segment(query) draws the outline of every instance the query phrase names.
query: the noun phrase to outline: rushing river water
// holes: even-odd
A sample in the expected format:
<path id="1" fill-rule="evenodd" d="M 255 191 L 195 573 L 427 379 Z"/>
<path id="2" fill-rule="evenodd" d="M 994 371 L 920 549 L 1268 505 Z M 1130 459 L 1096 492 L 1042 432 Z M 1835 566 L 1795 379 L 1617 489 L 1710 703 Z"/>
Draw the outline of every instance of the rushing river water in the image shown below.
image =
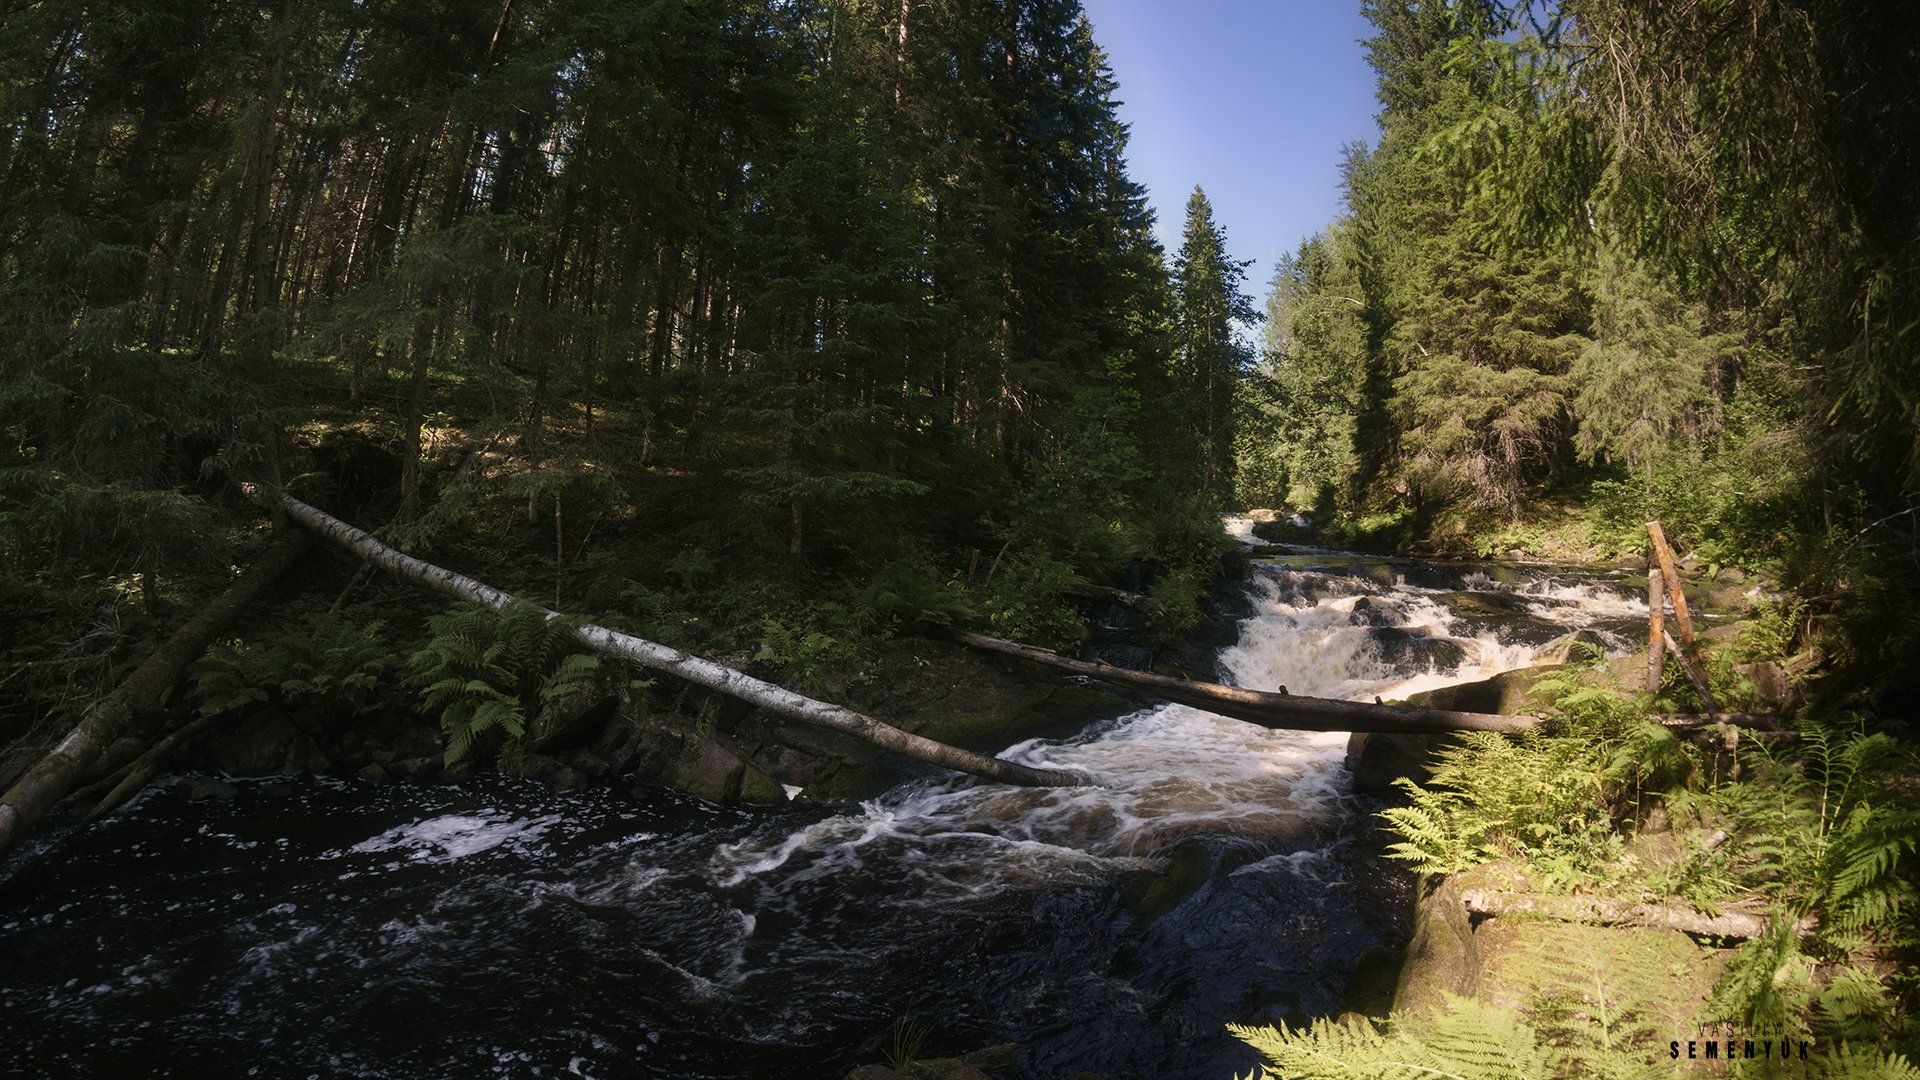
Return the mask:
<path id="1" fill-rule="evenodd" d="M 1364 802 L 1349 794 L 1342 735 L 1269 731 L 1181 706 L 1161 706 L 1095 724 L 1070 738 L 1022 743 L 1004 756 L 1101 775 L 1111 787 L 1033 791 L 934 778 L 906 783 L 859 807 L 725 808 L 639 784 L 565 793 L 513 780 L 375 787 L 324 779 L 160 786 L 0 892 L 0 1061 L 44 1075 L 147 1075 L 832 1077 L 885 1055 L 892 1031 L 928 1030 L 923 1057 L 1011 1040 L 1026 1048 L 1015 1076 L 1230 1077 L 1256 1060 L 1223 1025 L 1310 1017 L 1334 1010 L 1362 952 L 1392 939 L 1403 884 L 1364 855 Z M 1621 648 L 1647 609 L 1606 575 L 1305 553 L 1256 564 L 1250 615 L 1218 660 L 1221 676 L 1241 685 L 1325 696 L 1389 698 L 1526 665 L 1541 645 L 1574 629 L 1598 629 Z"/>

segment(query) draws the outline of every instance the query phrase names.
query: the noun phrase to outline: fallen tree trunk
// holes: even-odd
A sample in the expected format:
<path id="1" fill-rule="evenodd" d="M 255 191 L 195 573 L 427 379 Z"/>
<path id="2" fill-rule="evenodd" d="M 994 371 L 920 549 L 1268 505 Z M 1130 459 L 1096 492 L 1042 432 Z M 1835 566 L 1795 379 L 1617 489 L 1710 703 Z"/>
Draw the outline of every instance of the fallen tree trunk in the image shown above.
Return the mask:
<path id="1" fill-rule="evenodd" d="M 952 635 L 956 640 L 973 647 L 1136 689 L 1151 696 L 1271 728 L 1404 734 L 1433 734 L 1473 730 L 1517 733 L 1539 725 L 1536 717 L 1463 712 L 1415 706 L 1357 702 L 1292 695 L 1182 679 L 1065 657 L 1050 651 L 972 632 L 960 631 Z"/>
<path id="2" fill-rule="evenodd" d="M 111 783 L 111 788 L 86 816 L 85 821 L 94 821 L 110 812 L 142 789 L 162 771 L 171 755 L 185 743 L 218 723 L 232 718 L 231 714 L 211 714 L 202 716 L 175 730 L 120 772 L 102 783 Z M 86 798 L 87 791 L 79 792 L 79 798 Z M 87 790 L 98 790 L 97 784 Z"/>
<path id="3" fill-rule="evenodd" d="M 1735 939 L 1752 939 L 1762 936 L 1769 926 L 1766 918 L 1743 911 L 1722 910 L 1718 915 L 1708 915 L 1680 905 L 1636 903 L 1614 898 L 1577 896 L 1550 896 L 1490 889 L 1464 889 L 1460 896 L 1471 913 L 1489 916 L 1528 914 L 1561 921 L 1604 926 L 1637 926 L 1678 931 L 1690 934 Z M 1797 928 L 1804 933 L 1812 927 L 1805 921 Z"/>
<path id="4" fill-rule="evenodd" d="M 1088 786 L 1095 782 L 1084 774 L 1034 768 L 941 743 L 894 727 L 844 707 L 812 699 L 718 663 L 596 625 L 586 623 L 571 631 L 584 647 L 678 677 L 798 721 L 836 731 L 901 756 L 1004 783 L 1028 786 Z M 517 600 L 513 596 L 476 580 L 401 553 L 364 532 L 284 493 L 276 498 L 249 484 L 248 495 L 282 507 L 293 521 L 403 580 L 500 612 Z M 551 619 L 559 614 L 541 607 Z"/>
<path id="5" fill-rule="evenodd" d="M 155 708 L 188 667 L 223 629 L 258 600 L 269 585 L 292 566 L 305 541 L 299 533 L 279 536 L 261 557 L 218 597 L 199 611 L 134 670 L 120 685 L 92 705 L 72 731 L 23 774 L 0 799 L 0 854 L 8 850 L 50 809 L 77 786 L 88 768 L 140 713 Z"/>
<path id="6" fill-rule="evenodd" d="M 950 637 L 971 647 L 1040 664 L 1059 670 L 1132 688 L 1151 696 L 1271 728 L 1301 730 L 1430 735 L 1472 730 L 1518 733 L 1541 725 L 1541 719 L 1532 716 L 1465 712 L 1399 704 L 1353 702 L 1255 690 L 1138 671 L 1101 662 L 1076 660 L 1051 651 L 968 631 L 952 631 Z M 1773 713 L 1711 713 L 1653 716 L 1652 721 L 1683 730 L 1723 725 L 1775 732 L 1780 725 Z"/>
<path id="7" fill-rule="evenodd" d="M 1708 713 L 1720 713 L 1721 711 L 1713 695 L 1705 674 L 1694 661 L 1691 655 L 1678 644 L 1670 633 L 1663 633 L 1662 640 L 1666 650 L 1672 652 Z"/>
<path id="8" fill-rule="evenodd" d="M 1778 714 L 1769 712 L 1714 712 L 1702 713 L 1655 714 L 1648 718 L 1654 722 L 1675 728 L 1691 728 L 1724 725 L 1736 726 L 1762 732 L 1790 733 L 1781 723 Z"/>

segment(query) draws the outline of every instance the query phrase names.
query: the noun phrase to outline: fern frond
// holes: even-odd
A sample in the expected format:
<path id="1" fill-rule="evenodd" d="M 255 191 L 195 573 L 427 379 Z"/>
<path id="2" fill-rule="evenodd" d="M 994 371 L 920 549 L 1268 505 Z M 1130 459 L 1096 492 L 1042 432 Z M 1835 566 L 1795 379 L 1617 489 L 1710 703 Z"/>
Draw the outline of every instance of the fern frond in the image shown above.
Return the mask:
<path id="1" fill-rule="evenodd" d="M 1289 1080 L 1548 1080 L 1558 1075 L 1555 1053 L 1537 1043 L 1533 1030 L 1512 1010 L 1474 1000 L 1448 997 L 1444 1011 L 1406 1030 L 1384 1033 L 1372 1022 L 1361 1018 L 1340 1022 L 1323 1019 L 1304 1026 L 1253 1027 L 1229 1025 L 1229 1032 L 1266 1056 L 1271 1071 L 1259 1074 Z"/>

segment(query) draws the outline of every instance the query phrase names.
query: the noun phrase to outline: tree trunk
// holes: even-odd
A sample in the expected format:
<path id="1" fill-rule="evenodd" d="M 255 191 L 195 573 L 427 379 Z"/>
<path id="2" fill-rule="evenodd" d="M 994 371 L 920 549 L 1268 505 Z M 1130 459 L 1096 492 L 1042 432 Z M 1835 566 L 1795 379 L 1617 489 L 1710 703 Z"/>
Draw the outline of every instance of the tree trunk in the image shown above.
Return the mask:
<path id="1" fill-rule="evenodd" d="M 1648 573 L 1649 641 L 1646 692 L 1650 695 L 1657 695 L 1661 689 L 1665 651 L 1662 643 L 1665 637 L 1664 622 L 1665 595 L 1664 577 L 1657 564 L 1657 558 L 1650 554 L 1648 562 Z"/>
<path id="2" fill-rule="evenodd" d="M 1671 634 L 1663 633 L 1662 638 L 1665 648 L 1673 653 L 1687 677 L 1692 684 L 1707 713 L 1716 714 L 1721 711 L 1712 693 L 1704 671 L 1695 663 L 1693 658 L 1676 642 Z"/>
<path id="3" fill-rule="evenodd" d="M 47 811 L 74 789 L 87 769 L 141 712 L 155 708 L 188 667 L 226 626 L 255 603 L 273 581 L 291 567 L 305 542 L 299 533 L 283 534 L 239 579 L 180 628 L 115 689 L 93 704 L 75 728 L 0 798 L 0 854 L 11 848 Z"/>
<path id="4" fill-rule="evenodd" d="M 86 821 L 93 821 L 109 813 L 146 786 L 166 765 L 169 758 L 184 744 L 216 724 L 233 718 L 231 714 L 209 714 L 196 719 L 170 733 L 114 778 L 106 781 L 113 786 L 86 816 Z M 78 796 L 85 799 L 87 792 L 82 790 Z"/>
<path id="5" fill-rule="evenodd" d="M 1679 630 L 1680 641 L 1690 653 L 1695 645 L 1695 635 L 1689 608 L 1671 549 L 1667 542 L 1660 521 L 1647 522 L 1646 528 L 1649 534 L 1652 551 L 1664 582 L 1666 592 L 1673 606 L 1676 625 Z"/>
<path id="6" fill-rule="evenodd" d="M 571 630 L 574 637 L 586 648 L 678 677 L 798 721 L 834 730 L 902 756 L 1003 783 L 1030 786 L 1087 786 L 1096 782 L 1084 774 L 1038 769 L 950 746 L 894 727 L 841 706 L 814 700 L 706 659 L 588 623 Z M 312 506 L 282 494 L 278 500 L 295 522 L 400 578 L 444 594 L 500 611 L 516 601 L 511 595 L 463 575 L 412 558 Z M 249 495 L 271 502 L 274 497 L 248 484 Z M 551 619 L 559 614 L 542 608 Z"/>
<path id="7" fill-rule="evenodd" d="M 1688 934 L 1737 939 L 1752 939 L 1762 936 L 1768 928 L 1767 920 L 1757 915 L 1728 909 L 1711 916 L 1681 905 L 1635 903 L 1615 898 L 1587 896 L 1548 896 L 1488 889 L 1465 889 L 1461 896 L 1470 913 L 1493 916 L 1525 913 L 1561 921 L 1605 926 L 1628 925 L 1680 931 Z M 1803 933 L 1811 927 L 1804 919 L 1798 928 Z"/>
<path id="8" fill-rule="evenodd" d="M 954 639 L 973 647 L 1050 666 L 1057 669 L 1134 688 L 1153 696 L 1271 728 L 1324 731 L 1355 731 L 1408 734 L 1435 734 L 1455 731 L 1478 730 L 1515 733 L 1537 726 L 1538 718 L 1451 711 L 1403 705 L 1374 704 L 1291 695 L 1175 678 L 1098 663 L 1075 660 L 1041 649 L 970 632 L 955 632 Z"/>

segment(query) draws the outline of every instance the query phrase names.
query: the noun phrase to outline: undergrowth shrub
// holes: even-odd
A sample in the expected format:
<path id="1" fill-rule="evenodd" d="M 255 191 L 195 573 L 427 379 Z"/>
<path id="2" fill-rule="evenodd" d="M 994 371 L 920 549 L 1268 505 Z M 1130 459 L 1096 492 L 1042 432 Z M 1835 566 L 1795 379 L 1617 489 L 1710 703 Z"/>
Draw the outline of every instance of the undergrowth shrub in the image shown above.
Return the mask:
<path id="1" fill-rule="evenodd" d="M 1750 780 L 1720 787 L 1713 800 L 1739 842 L 1742 885 L 1770 900 L 1774 916 L 1770 933 L 1743 946 L 1716 992 L 1715 1005 L 1727 1019 L 1761 1024 L 1812 1011 L 1843 1031 L 1860 1028 L 1859 1018 L 1891 1014 L 1893 1001 L 1881 980 L 1848 973 L 1852 957 L 1914 947 L 1917 943 L 1912 859 L 1920 845 L 1920 812 L 1899 787 L 1914 758 L 1883 733 L 1867 734 L 1858 723 L 1830 724 L 1808 721 L 1801 727 L 1802 753 L 1792 759 L 1760 747 L 1747 753 Z M 1813 976 L 1822 967 L 1837 973 L 1821 981 Z"/>
<path id="2" fill-rule="evenodd" d="M 1399 840 L 1388 848 L 1389 855 L 1423 871 L 1456 872 L 1496 859 L 1523 858 L 1548 885 L 1568 887 L 1608 875 L 1620 863 L 1625 842 L 1620 826 L 1639 820 L 1650 796 L 1685 787 L 1697 773 L 1689 750 L 1663 727 L 1638 720 L 1634 698 L 1593 683 L 1594 659 L 1544 676 L 1533 688 L 1548 724 L 1511 737 L 1491 732 L 1463 732 L 1436 752 L 1428 783 L 1396 780 L 1408 799 L 1407 805 L 1385 809 L 1379 815 Z"/>
<path id="3" fill-rule="evenodd" d="M 429 619 L 431 639 L 409 658 L 409 681 L 421 691 L 424 708 L 437 714 L 447 744 L 444 756 L 449 765 L 479 751 L 511 758 L 521 752 L 526 728 L 542 707 L 588 687 L 601 670 L 601 658 L 580 651 L 570 635 L 578 621 L 548 618 L 540 608 L 517 602 L 497 615 L 482 607 L 462 607 Z"/>
<path id="4" fill-rule="evenodd" d="M 334 714 L 348 714 L 371 703 L 393 667 L 392 650 L 381 621 L 361 623 L 338 613 L 322 613 L 283 620 L 248 638 L 238 638 L 212 645 L 191 670 L 192 692 L 201 713 L 209 715 L 272 702 L 291 707 L 315 707 Z"/>

